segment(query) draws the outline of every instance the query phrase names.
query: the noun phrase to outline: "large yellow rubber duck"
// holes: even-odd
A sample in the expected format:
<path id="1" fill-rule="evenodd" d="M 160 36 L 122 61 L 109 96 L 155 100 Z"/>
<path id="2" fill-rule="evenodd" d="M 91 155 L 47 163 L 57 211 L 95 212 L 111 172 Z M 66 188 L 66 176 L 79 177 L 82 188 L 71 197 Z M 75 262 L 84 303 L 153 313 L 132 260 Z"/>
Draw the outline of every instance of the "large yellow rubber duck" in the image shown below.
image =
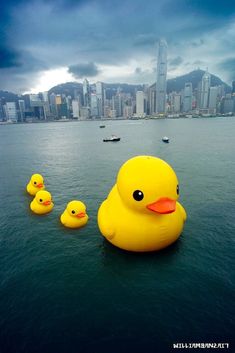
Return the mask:
<path id="1" fill-rule="evenodd" d="M 177 176 L 171 167 L 164 161 L 158 158 L 151 156 L 137 156 L 125 162 L 119 171 L 116 183 L 111 190 L 107 198 L 101 205 L 98 212 L 98 222 L 99 228 L 104 237 L 114 245 L 122 249 L 138 252 L 143 252 L 159 250 L 168 246 L 178 239 L 183 229 L 184 223 L 186 219 L 186 213 L 181 204 L 177 202 L 179 195 L 179 186 Z"/>
<path id="2" fill-rule="evenodd" d="M 83 226 L 85 226 L 88 221 L 89 218 L 86 212 L 86 207 L 84 203 L 80 201 L 74 200 L 68 203 L 66 208 L 60 218 L 62 224 L 67 227 L 72 228 L 79 228 Z"/>
<path id="3" fill-rule="evenodd" d="M 54 205 L 52 201 L 52 198 L 51 193 L 45 190 L 41 190 L 43 191 L 38 191 L 33 200 L 30 204 L 30 207 L 33 212 L 37 214 L 44 214 L 48 213 L 53 210 Z"/>
<path id="4" fill-rule="evenodd" d="M 38 191 L 41 190 L 45 189 L 43 176 L 40 174 L 33 174 L 28 184 L 27 185 L 26 189 L 29 194 L 33 196 L 35 196 Z"/>

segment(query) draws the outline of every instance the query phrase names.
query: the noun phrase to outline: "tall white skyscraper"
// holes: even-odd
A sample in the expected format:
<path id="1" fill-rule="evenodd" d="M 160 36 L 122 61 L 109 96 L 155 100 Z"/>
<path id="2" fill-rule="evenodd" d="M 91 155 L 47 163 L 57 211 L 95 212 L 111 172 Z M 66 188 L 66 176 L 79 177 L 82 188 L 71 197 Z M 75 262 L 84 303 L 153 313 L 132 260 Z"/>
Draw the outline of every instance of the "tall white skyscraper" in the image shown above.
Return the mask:
<path id="1" fill-rule="evenodd" d="M 206 71 L 203 76 L 202 79 L 201 85 L 200 102 L 200 108 L 202 109 L 206 109 L 208 108 L 209 100 L 209 93 L 210 89 L 211 75 Z"/>
<path id="2" fill-rule="evenodd" d="M 158 44 L 157 66 L 157 70 L 156 91 L 156 112 L 159 113 L 165 113 L 166 107 L 166 88 L 167 68 L 167 44 L 165 40 L 160 40 Z"/>

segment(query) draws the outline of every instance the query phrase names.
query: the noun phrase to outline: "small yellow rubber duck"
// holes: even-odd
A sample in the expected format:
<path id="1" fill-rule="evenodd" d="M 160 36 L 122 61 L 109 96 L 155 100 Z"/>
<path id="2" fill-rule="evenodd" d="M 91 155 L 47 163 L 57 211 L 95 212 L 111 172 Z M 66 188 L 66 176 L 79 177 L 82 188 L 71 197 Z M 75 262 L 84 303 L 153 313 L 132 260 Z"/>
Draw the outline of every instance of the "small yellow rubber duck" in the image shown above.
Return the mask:
<path id="1" fill-rule="evenodd" d="M 65 210 L 61 216 L 60 219 L 62 224 L 67 227 L 72 228 L 79 228 L 83 226 L 85 226 L 88 221 L 89 218 L 86 212 L 86 207 L 84 203 L 80 201 L 74 200 L 68 203 Z"/>
<path id="2" fill-rule="evenodd" d="M 99 228 L 104 237 L 114 245 L 122 249 L 138 252 L 142 252 L 159 250 L 168 246 L 178 239 L 183 229 L 184 223 L 186 219 L 186 213 L 183 207 L 177 201 L 179 194 L 179 186 L 177 176 L 171 167 L 164 161 L 158 158 L 151 156 L 137 156 L 127 161 L 120 169 L 117 177 L 117 181 L 110 192 L 107 198 L 101 205 L 98 212 L 98 222 Z"/>
<path id="3" fill-rule="evenodd" d="M 35 196 L 38 191 L 41 190 L 45 189 L 44 182 L 44 180 L 41 174 L 33 174 L 28 184 L 27 185 L 26 189 L 29 194 L 33 196 Z"/>
<path id="4" fill-rule="evenodd" d="M 45 214 L 51 212 L 54 206 L 50 192 L 49 192 L 45 190 L 41 190 L 43 191 L 38 191 L 33 200 L 30 204 L 30 207 L 33 212 L 37 214 Z"/>

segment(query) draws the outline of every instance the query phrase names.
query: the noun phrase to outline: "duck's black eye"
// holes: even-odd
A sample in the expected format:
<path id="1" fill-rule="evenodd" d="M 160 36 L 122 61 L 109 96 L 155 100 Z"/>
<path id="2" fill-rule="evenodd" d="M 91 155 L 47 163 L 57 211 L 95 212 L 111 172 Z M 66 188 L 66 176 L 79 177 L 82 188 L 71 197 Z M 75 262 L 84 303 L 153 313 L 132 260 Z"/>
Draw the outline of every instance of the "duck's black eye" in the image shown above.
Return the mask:
<path id="1" fill-rule="evenodd" d="M 41 199 L 38 201 L 42 202 L 44 200 Z"/>
<path id="2" fill-rule="evenodd" d="M 144 197 L 144 196 L 143 192 L 139 190 L 135 190 L 133 193 L 133 198 L 137 201 L 141 201 Z"/>
<path id="3" fill-rule="evenodd" d="M 36 185 L 37 183 L 35 180 L 34 184 Z"/>
<path id="4" fill-rule="evenodd" d="M 75 214 L 75 212 L 76 211 L 72 210 L 72 214 Z"/>
<path id="5" fill-rule="evenodd" d="M 179 185 L 177 185 L 177 189 L 176 190 L 178 196 L 179 194 Z"/>

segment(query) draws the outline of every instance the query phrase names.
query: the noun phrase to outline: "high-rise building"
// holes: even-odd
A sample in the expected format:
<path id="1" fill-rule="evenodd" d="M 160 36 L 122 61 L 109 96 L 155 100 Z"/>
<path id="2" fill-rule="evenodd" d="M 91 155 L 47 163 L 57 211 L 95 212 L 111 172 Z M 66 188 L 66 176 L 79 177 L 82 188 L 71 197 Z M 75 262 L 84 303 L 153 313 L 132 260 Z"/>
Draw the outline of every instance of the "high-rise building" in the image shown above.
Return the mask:
<path id="1" fill-rule="evenodd" d="M 175 92 L 171 92 L 169 95 L 170 109 L 171 113 L 180 113 L 181 109 L 181 94 Z"/>
<path id="2" fill-rule="evenodd" d="M 208 106 L 212 113 L 216 113 L 217 103 L 218 91 L 218 87 L 216 86 L 214 87 L 210 87 L 209 96 L 209 102 Z"/>
<path id="3" fill-rule="evenodd" d="M 116 112 L 115 115 L 115 117 L 122 117 L 123 115 L 123 97 L 121 93 L 119 92 L 118 91 L 116 95 L 112 97 L 112 110 Z"/>
<path id="4" fill-rule="evenodd" d="M 200 108 L 202 109 L 206 109 L 208 108 L 209 100 L 209 92 L 210 88 L 211 76 L 208 72 L 207 70 L 203 75 L 201 84 L 200 99 Z"/>
<path id="5" fill-rule="evenodd" d="M 21 100 L 18 100 L 19 110 L 19 121 L 22 122 L 24 121 L 25 117 L 25 109 L 26 111 L 25 105 L 25 101 L 23 99 L 19 99 Z"/>
<path id="6" fill-rule="evenodd" d="M 98 117 L 103 117 L 104 115 L 104 90 L 103 83 L 101 82 L 97 82 L 96 85 L 96 90 L 97 102 L 97 106 L 98 112 L 97 110 Z"/>
<path id="7" fill-rule="evenodd" d="M 137 91 L 136 94 L 136 115 L 140 117 L 143 117 L 144 115 L 144 92 L 142 91 Z"/>
<path id="8" fill-rule="evenodd" d="M 18 118 L 16 104 L 15 102 L 6 102 L 5 107 L 4 105 L 5 109 L 5 113 L 7 121 L 16 122 L 17 122 Z"/>
<path id="9" fill-rule="evenodd" d="M 97 95 L 95 93 L 91 93 L 90 98 L 90 109 L 91 107 L 90 111 L 91 117 L 95 117 L 95 119 L 98 115 L 98 108 Z"/>
<path id="10" fill-rule="evenodd" d="M 156 84 L 154 84 L 148 88 L 148 107 L 147 112 L 149 115 L 153 115 L 156 111 Z"/>
<path id="11" fill-rule="evenodd" d="M 83 82 L 83 106 L 85 107 L 89 107 L 90 105 L 90 88 L 89 83 L 87 79 L 86 78 Z"/>
<path id="12" fill-rule="evenodd" d="M 160 40 L 158 44 L 157 66 L 157 70 L 156 91 L 156 113 L 165 113 L 166 109 L 166 88 L 167 68 L 167 44 L 165 40 Z"/>
<path id="13" fill-rule="evenodd" d="M 72 99 L 72 115 L 74 119 L 75 117 L 75 119 L 80 117 L 79 108 L 79 103 L 78 99 L 74 99 L 73 101 Z"/>
<path id="14" fill-rule="evenodd" d="M 186 112 L 190 112 L 192 109 L 192 93 L 193 95 L 192 88 L 192 84 L 191 82 L 189 83 L 185 83 L 184 94 L 183 107 L 183 111 Z"/>
<path id="15" fill-rule="evenodd" d="M 232 95 L 235 95 L 235 80 L 233 81 L 232 82 Z"/>

